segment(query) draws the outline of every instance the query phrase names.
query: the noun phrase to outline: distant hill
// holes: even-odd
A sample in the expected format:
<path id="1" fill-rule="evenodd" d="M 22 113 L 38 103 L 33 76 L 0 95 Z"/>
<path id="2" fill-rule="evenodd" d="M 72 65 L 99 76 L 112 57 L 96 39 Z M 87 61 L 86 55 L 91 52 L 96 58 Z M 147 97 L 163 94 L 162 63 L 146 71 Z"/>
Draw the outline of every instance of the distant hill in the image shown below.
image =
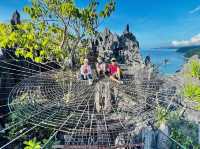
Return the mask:
<path id="1" fill-rule="evenodd" d="M 184 56 L 190 58 L 188 57 L 192 57 L 194 55 L 198 55 L 200 58 L 200 45 L 197 45 L 193 46 L 181 47 L 177 49 L 177 52 L 184 53 Z"/>

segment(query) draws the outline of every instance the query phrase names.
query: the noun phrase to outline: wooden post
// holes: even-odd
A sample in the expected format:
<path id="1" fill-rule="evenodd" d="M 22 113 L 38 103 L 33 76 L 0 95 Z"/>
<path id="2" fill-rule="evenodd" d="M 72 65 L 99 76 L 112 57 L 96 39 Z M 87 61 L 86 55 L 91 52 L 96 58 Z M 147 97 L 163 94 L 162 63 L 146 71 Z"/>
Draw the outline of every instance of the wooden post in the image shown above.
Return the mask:
<path id="1" fill-rule="evenodd" d="M 111 99 L 110 86 L 109 82 L 99 82 L 98 84 L 97 82 L 96 88 L 95 99 L 96 109 L 98 113 L 101 112 L 102 109 L 105 113 L 109 113 L 110 112 L 112 107 L 110 106 L 112 106 L 111 103 Z"/>

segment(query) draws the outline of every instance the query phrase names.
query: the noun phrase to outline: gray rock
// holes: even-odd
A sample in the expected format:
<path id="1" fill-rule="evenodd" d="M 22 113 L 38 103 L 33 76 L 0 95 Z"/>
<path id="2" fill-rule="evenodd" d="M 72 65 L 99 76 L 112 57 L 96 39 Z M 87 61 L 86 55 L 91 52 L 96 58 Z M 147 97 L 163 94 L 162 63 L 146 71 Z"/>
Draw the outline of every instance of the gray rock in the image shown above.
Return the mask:
<path id="1" fill-rule="evenodd" d="M 120 36 L 115 33 L 113 33 L 107 28 L 102 32 L 101 32 L 92 40 L 90 45 L 92 50 L 98 53 L 98 57 L 99 56 L 105 59 L 106 62 L 109 62 L 112 57 L 113 57 L 117 58 L 118 62 L 122 64 L 133 65 L 141 64 L 142 63 L 142 59 L 139 50 L 139 42 L 137 41 L 135 36 L 129 30 L 129 25 L 127 25 L 122 35 L 120 35 Z"/>
<path id="2" fill-rule="evenodd" d="M 112 112 L 111 111 L 112 106 L 111 103 L 111 99 L 110 84 L 109 82 L 100 82 L 96 84 L 95 102 L 96 108 L 96 109 L 98 113 L 104 111 L 106 113 Z"/>
<path id="3" fill-rule="evenodd" d="M 158 128 L 162 131 L 158 134 L 158 144 L 157 144 L 159 149 L 168 149 L 169 147 L 169 138 L 168 140 L 169 133 L 169 129 L 167 125 L 163 123 L 162 123 L 160 127 Z"/>
<path id="4" fill-rule="evenodd" d="M 13 25 L 16 25 L 21 23 L 20 19 L 20 15 L 18 11 L 16 10 L 13 14 L 10 22 L 12 26 Z"/>

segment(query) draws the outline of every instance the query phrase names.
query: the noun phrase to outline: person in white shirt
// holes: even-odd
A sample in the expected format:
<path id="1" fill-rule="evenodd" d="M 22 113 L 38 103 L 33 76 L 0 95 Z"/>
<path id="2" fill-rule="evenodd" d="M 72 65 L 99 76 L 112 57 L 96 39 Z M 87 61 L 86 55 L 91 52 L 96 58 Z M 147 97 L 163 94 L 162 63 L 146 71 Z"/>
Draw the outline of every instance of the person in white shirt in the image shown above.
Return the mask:
<path id="1" fill-rule="evenodd" d="M 87 63 L 89 62 L 88 59 L 84 59 L 84 64 L 82 65 L 80 70 L 81 74 L 81 80 L 92 80 L 92 73 L 91 66 Z"/>
<path id="2" fill-rule="evenodd" d="M 106 65 L 101 57 L 98 57 L 97 60 L 96 67 L 97 77 L 100 78 L 105 76 L 106 70 Z"/>

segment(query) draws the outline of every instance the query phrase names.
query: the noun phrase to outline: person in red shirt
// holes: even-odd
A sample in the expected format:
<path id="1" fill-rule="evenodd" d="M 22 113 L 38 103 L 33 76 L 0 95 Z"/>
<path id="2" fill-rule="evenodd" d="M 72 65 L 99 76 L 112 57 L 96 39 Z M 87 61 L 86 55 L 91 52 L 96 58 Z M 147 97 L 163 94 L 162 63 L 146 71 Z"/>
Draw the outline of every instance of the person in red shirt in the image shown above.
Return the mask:
<path id="1" fill-rule="evenodd" d="M 110 75 L 110 79 L 118 83 L 123 84 L 123 82 L 121 80 L 121 71 L 119 66 L 118 66 L 115 58 L 112 58 L 111 60 L 111 64 L 108 65 L 108 70 Z"/>

